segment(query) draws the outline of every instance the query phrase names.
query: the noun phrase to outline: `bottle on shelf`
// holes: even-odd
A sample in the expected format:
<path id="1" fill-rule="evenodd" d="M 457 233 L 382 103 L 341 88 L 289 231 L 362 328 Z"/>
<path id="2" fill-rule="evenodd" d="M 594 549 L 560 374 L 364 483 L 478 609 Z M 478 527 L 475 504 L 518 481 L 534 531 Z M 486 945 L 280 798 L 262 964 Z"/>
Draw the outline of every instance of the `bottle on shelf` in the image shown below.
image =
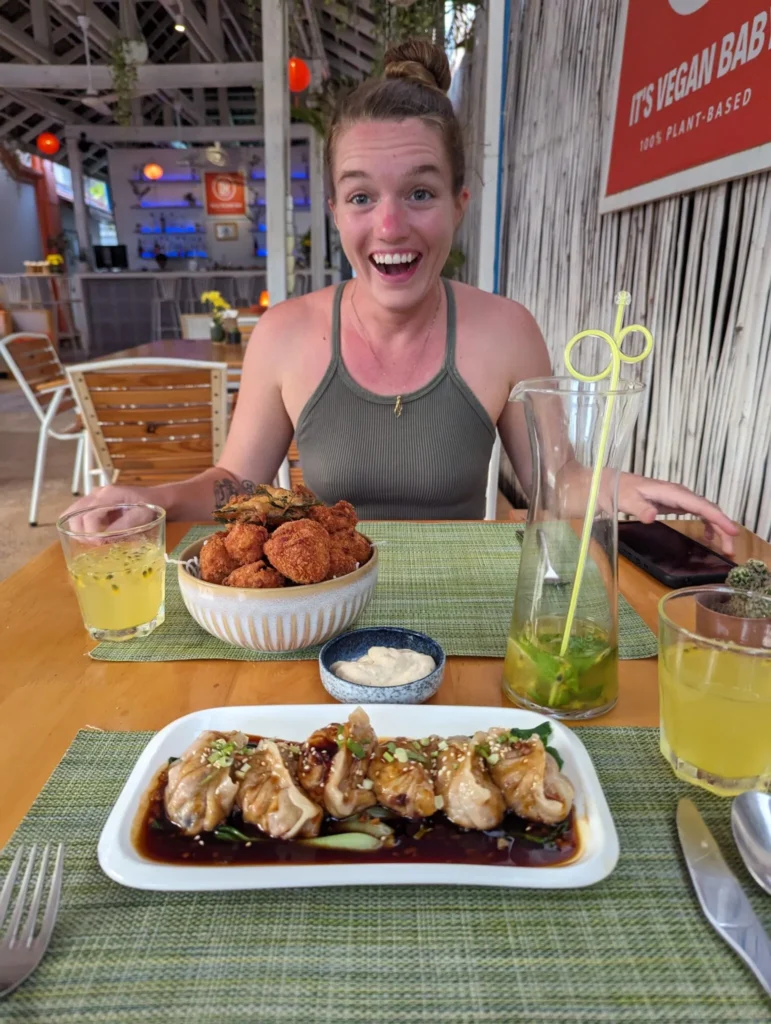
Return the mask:
<path id="1" fill-rule="evenodd" d="M 165 216 L 162 212 L 159 219 L 160 221 L 160 227 L 161 233 L 165 233 L 166 229 L 166 220 Z"/>

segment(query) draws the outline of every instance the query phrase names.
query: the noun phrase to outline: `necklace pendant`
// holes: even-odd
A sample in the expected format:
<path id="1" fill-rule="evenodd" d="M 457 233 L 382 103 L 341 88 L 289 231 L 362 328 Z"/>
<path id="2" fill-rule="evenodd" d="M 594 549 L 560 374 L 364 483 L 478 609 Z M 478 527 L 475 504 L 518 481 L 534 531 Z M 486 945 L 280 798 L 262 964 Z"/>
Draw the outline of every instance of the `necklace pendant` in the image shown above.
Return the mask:
<path id="1" fill-rule="evenodd" d="M 394 407 L 393 412 L 398 419 L 402 414 L 403 409 L 402 396 L 398 394 Z"/>

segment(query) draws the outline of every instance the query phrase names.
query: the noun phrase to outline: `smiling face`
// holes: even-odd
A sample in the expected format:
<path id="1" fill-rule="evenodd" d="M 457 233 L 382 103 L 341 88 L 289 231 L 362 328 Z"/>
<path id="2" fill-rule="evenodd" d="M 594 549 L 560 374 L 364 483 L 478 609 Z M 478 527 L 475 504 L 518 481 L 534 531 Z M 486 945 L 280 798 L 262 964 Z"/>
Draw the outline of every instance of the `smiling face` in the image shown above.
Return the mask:
<path id="1" fill-rule="evenodd" d="M 335 143 L 333 171 L 335 198 L 330 203 L 346 255 L 360 280 L 378 304 L 395 311 L 409 309 L 434 290 L 468 200 L 468 192 L 464 187 L 458 195 L 453 194 L 451 168 L 439 130 L 419 119 L 411 118 L 400 121 L 358 122 L 341 132 Z"/>

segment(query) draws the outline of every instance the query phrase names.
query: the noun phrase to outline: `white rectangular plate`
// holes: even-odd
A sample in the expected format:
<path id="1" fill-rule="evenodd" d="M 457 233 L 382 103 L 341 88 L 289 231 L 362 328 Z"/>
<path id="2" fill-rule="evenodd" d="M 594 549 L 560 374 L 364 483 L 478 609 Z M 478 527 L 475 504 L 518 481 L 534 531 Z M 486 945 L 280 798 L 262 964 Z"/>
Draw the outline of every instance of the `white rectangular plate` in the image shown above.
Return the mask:
<path id="1" fill-rule="evenodd" d="M 171 722 L 151 740 L 139 758 L 104 827 L 98 846 L 99 865 L 110 878 L 125 886 L 158 891 L 202 891 L 373 884 L 448 884 L 560 889 L 588 886 L 609 876 L 616 864 L 619 852 L 618 838 L 602 788 L 586 749 L 575 733 L 552 719 L 552 744 L 564 758 L 564 772 L 575 786 L 577 819 L 581 841 L 578 857 L 563 865 L 544 867 L 496 866 L 461 863 L 362 863 L 315 865 L 181 866 L 158 863 L 142 857 L 131 842 L 132 825 L 141 802 L 157 771 L 172 756 L 178 756 L 203 730 L 240 730 L 254 735 L 277 736 L 298 742 L 331 721 L 344 721 L 355 706 L 309 705 L 222 707 L 195 712 Z M 546 718 L 533 712 L 500 707 L 408 706 L 395 705 L 364 705 L 378 736 L 408 735 L 417 737 L 433 733 L 445 736 L 467 734 L 492 727 L 524 728 L 541 724 Z"/>

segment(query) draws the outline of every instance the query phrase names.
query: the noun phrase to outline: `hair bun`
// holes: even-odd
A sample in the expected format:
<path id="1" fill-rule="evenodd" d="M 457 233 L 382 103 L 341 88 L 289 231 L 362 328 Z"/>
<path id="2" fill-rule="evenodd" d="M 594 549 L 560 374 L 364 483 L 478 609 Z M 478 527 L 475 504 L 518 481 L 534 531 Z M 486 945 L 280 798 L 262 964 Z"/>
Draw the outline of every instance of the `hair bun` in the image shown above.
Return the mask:
<path id="1" fill-rule="evenodd" d="M 384 72 L 385 78 L 401 78 L 412 79 L 422 84 L 446 93 L 450 86 L 451 76 L 448 58 L 443 49 L 428 40 L 414 39 L 389 47 L 385 55 Z"/>

